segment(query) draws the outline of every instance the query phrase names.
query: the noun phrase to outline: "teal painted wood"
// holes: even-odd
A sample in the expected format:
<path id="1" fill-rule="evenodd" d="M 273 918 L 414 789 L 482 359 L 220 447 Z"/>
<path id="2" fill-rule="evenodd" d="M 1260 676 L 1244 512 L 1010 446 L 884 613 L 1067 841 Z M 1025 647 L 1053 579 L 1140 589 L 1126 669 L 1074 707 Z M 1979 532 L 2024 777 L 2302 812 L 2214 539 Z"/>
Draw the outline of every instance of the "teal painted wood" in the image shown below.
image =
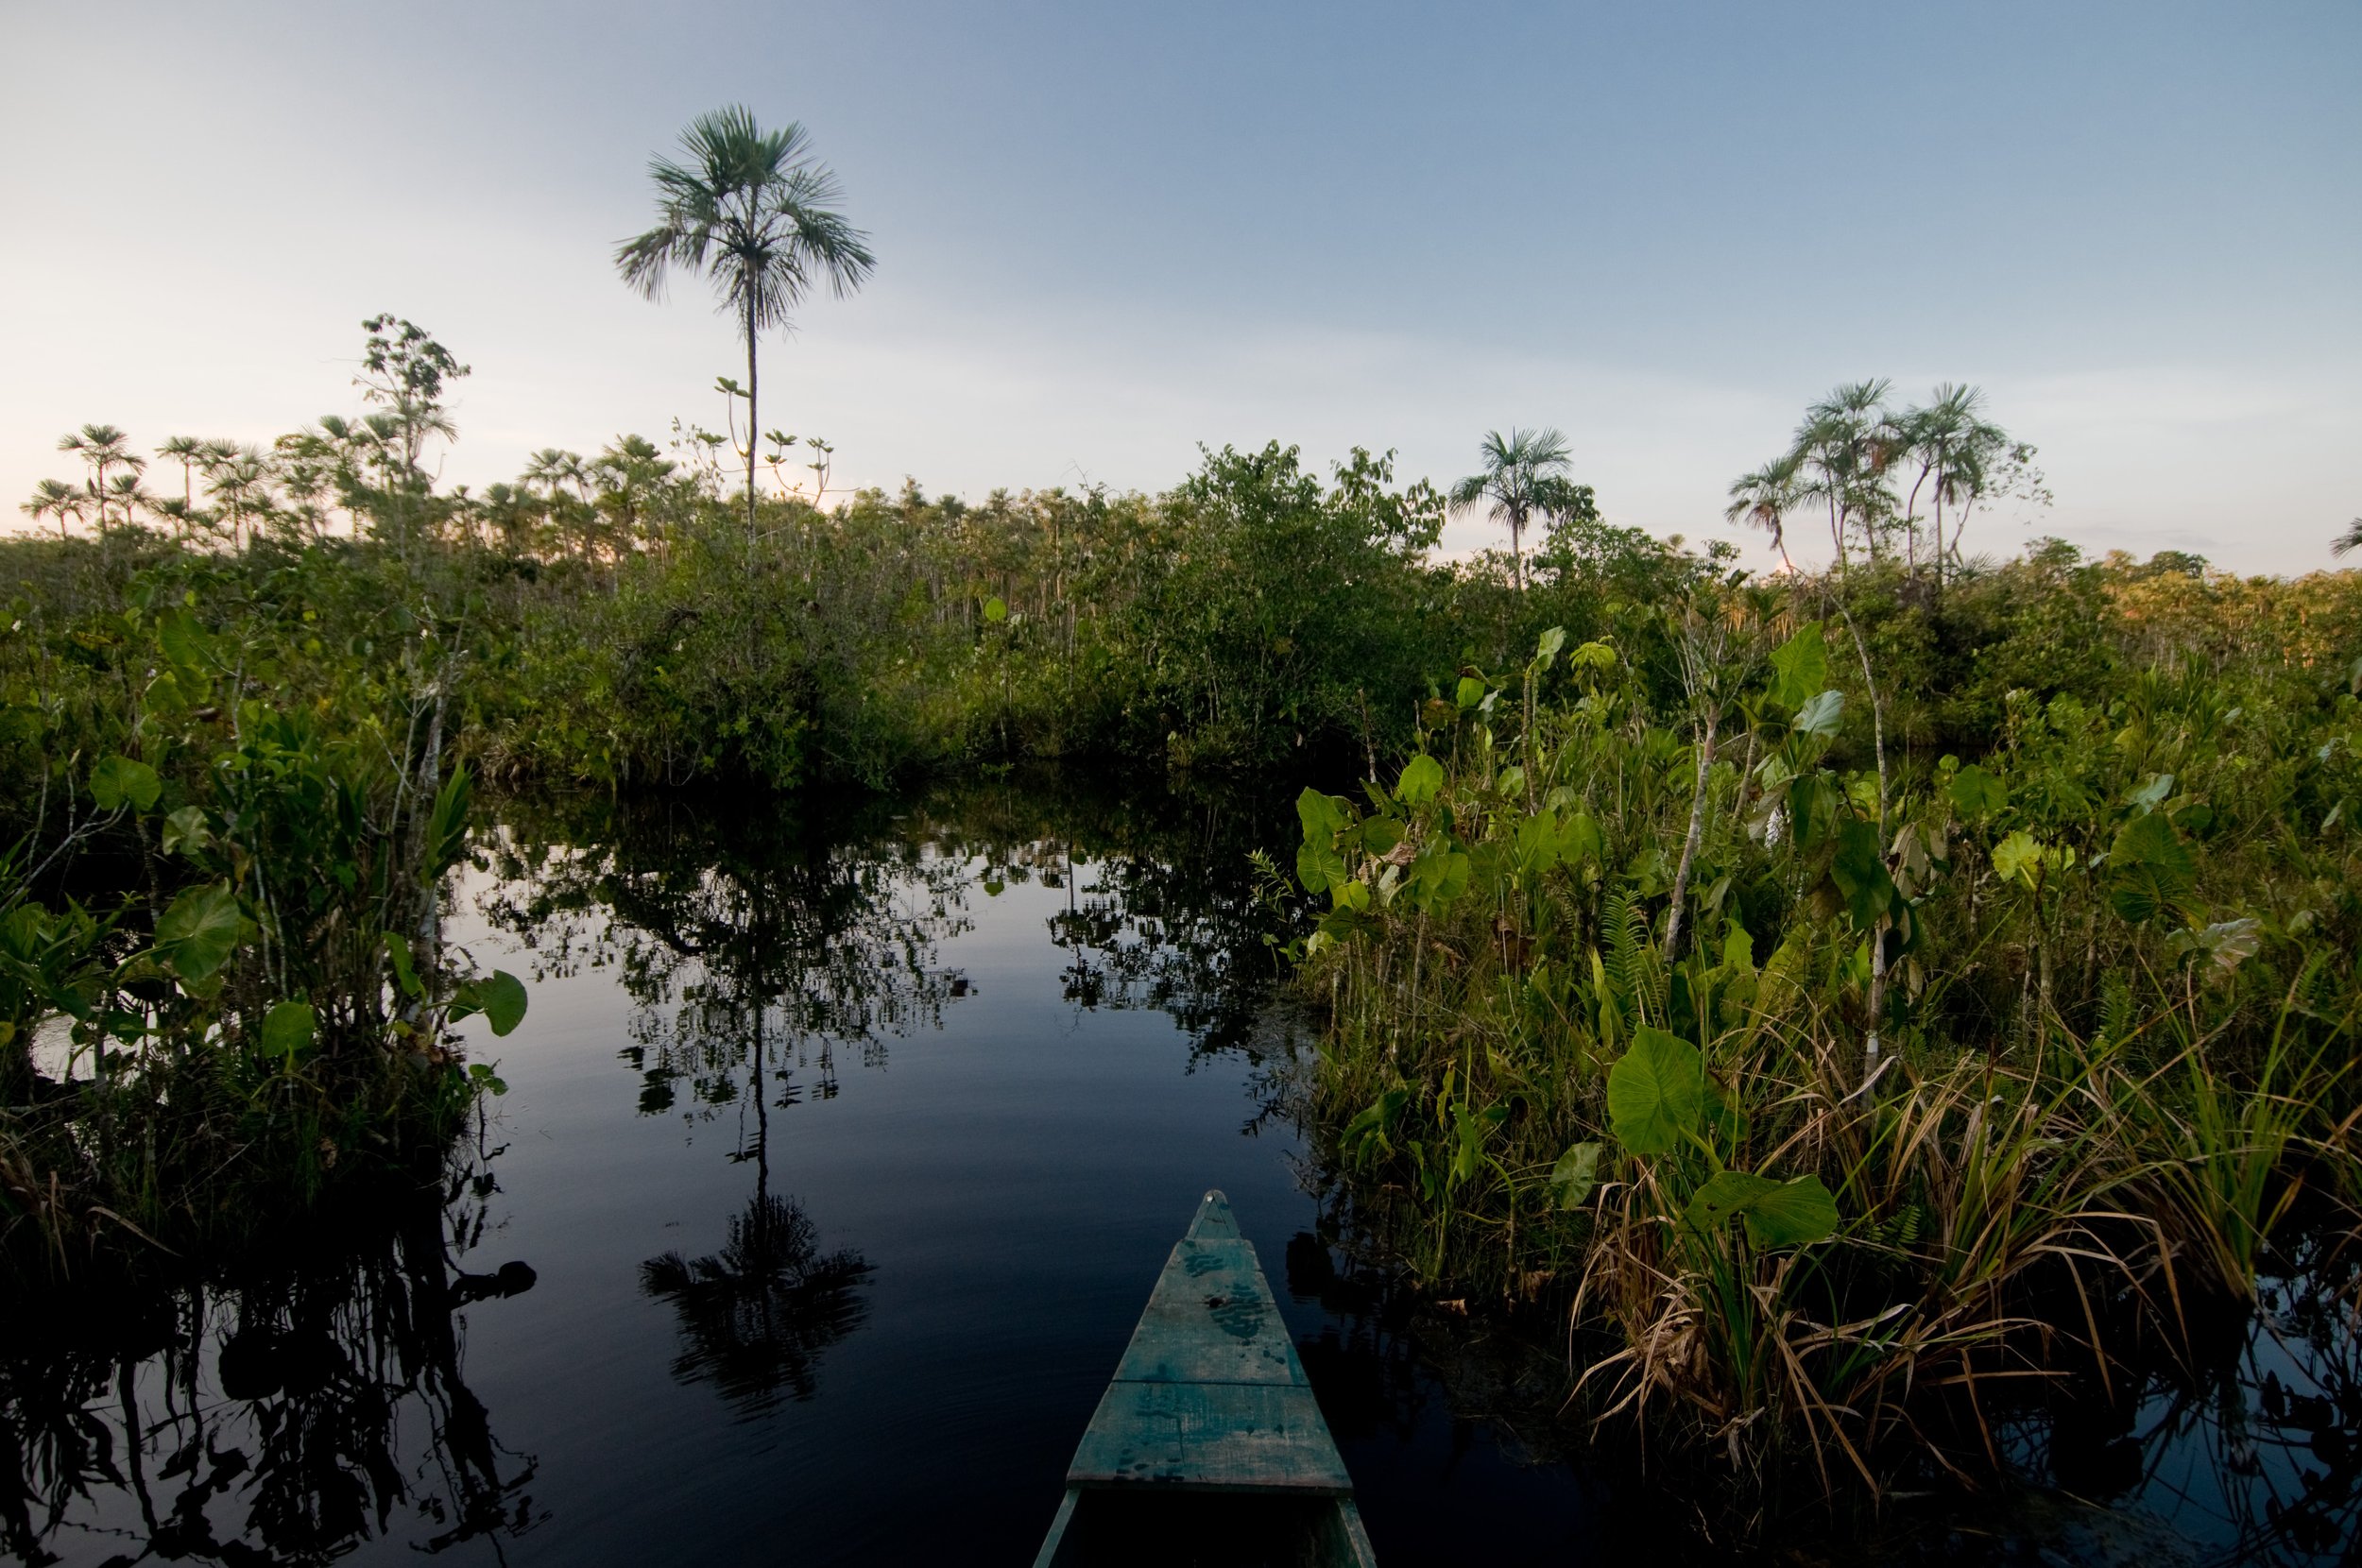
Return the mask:
<path id="1" fill-rule="evenodd" d="M 1244 1240 L 1225 1196 L 1218 1190 L 1210 1190 L 1203 1197 L 1185 1239 L 1205 1241 L 1217 1240 Z"/>
<path id="2" fill-rule="evenodd" d="M 1162 1485 L 1209 1491 L 1293 1491 L 1334 1496 L 1349 1495 L 1352 1486 L 1309 1387 L 1242 1383 L 1118 1383 L 1104 1396 L 1069 1470 L 1069 1483 L 1081 1486 Z"/>
<path id="3" fill-rule="evenodd" d="M 1115 1374 L 1117 1381 L 1306 1384 L 1305 1374 L 1265 1285 L 1251 1245 L 1241 1240 L 1205 1240 L 1192 1237 L 1176 1244 Z"/>
<path id="4" fill-rule="evenodd" d="M 1224 1196 L 1209 1191 L 1201 1203 L 1188 1234 L 1172 1250 L 1118 1371 L 1083 1437 L 1067 1478 L 1071 1488 L 1150 1485 L 1219 1491 L 1282 1491 L 1312 1496 L 1349 1496 L 1352 1484 L 1321 1415 L 1250 1243 L 1242 1239 Z"/>
<path id="5" fill-rule="evenodd" d="M 1332 1559 L 1343 1568 L 1376 1568 L 1376 1556 L 1355 1501 L 1349 1497 L 1337 1500 L 1334 1531 L 1330 1550 Z"/>
<path id="6" fill-rule="evenodd" d="M 1070 1549 L 1069 1538 L 1080 1499 L 1079 1491 L 1070 1485 L 1066 1491 L 1060 1506 L 1036 1559 L 1035 1568 L 1070 1568 L 1078 1554 Z"/>

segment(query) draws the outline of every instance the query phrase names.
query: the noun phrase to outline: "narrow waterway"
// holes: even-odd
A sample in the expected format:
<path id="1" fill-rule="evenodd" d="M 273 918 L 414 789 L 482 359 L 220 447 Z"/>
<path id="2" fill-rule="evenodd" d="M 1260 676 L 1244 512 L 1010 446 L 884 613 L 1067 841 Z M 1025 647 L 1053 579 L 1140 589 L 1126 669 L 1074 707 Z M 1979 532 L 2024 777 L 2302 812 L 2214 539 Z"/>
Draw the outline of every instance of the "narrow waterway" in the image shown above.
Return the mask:
<path id="1" fill-rule="evenodd" d="M 1250 850 L 1291 825 L 1284 796 L 1109 793 L 1020 776 L 817 815 L 710 801 L 628 812 L 510 810 L 458 895 L 457 929 L 477 959 L 530 977 L 532 1011 L 516 1035 L 472 1043 L 505 1083 L 436 1202 L 295 1247 L 272 1267 L 48 1329 L 8 1349 L 5 1524 L 22 1557 L 60 1562 L 409 1560 L 421 1551 L 504 1564 L 1029 1562 L 1058 1498 L 1063 1469 L 1169 1251 L 1207 1186 L 1225 1189 L 1265 1265 L 1389 1562 L 1506 1565 L 1713 1553 L 1670 1498 L 1604 1481 L 1601 1461 L 1552 1448 L 1511 1412 L 1549 1408 L 1557 1371 L 1525 1345 L 1490 1351 L 1482 1325 L 1439 1335 L 1344 1258 L 1286 1107 L 1311 1048 L 1277 994 Z M 2027 1475 L 2134 1508 L 2112 1518 L 2060 1493 L 2020 1508 L 2021 1525 L 1965 1518 L 1911 1549 L 1957 1559 L 2353 1561 L 2352 1340 L 2288 1323 L 2250 1339 L 2238 1409 L 2157 1395 L 2051 1454 L 2049 1415 L 2011 1428 Z"/>

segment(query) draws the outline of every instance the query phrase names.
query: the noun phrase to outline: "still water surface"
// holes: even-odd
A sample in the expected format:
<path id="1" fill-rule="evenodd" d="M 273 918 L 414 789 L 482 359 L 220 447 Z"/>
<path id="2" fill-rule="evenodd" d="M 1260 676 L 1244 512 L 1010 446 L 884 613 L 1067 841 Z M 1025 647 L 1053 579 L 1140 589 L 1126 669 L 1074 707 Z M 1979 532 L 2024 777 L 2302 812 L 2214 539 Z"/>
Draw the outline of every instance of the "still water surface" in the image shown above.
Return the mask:
<path id="1" fill-rule="evenodd" d="M 1554 1397 L 1549 1356 L 1421 1320 L 1338 1249 L 1287 1104 L 1310 1048 L 1274 989 L 1247 851 L 1291 822 L 1284 798 L 1105 793 L 1041 778 L 960 786 L 818 819 L 710 803 L 631 815 L 510 813 L 459 894 L 460 929 L 477 959 L 531 976 L 532 1014 L 509 1040 L 475 1042 L 506 1083 L 440 1204 L 296 1245 L 279 1266 L 42 1334 L 48 1352 L 0 1358 L 7 1406 L 0 1540 L 33 1560 L 401 1561 L 424 1553 L 501 1564 L 1029 1562 L 1058 1498 L 1064 1467 L 1170 1249 L 1207 1186 L 1224 1188 L 1259 1253 L 1344 1451 L 1381 1558 L 1394 1564 L 1589 1562 L 1712 1551 L 1680 1528 L 1681 1502 L 1520 1439 Z M 2150 1402 L 2078 1442 L 2113 1458 L 2121 1519 L 2044 1498 L 2015 1525 L 1960 1520 L 1909 1549 L 1948 1559 L 2353 1561 L 2352 1510 L 2305 1492 L 2306 1430 L 2268 1428 L 2261 1362 L 2229 1440 L 2222 1411 Z M 2332 1336 L 2311 1358 L 2260 1338 L 2280 1399 L 2325 1396 L 2329 1430 L 2352 1345 Z M 2021 1464 L 2046 1480 L 2053 1413 L 2023 1425 Z M 2320 1515 L 2308 1543 L 2276 1525 L 2284 1492 Z"/>

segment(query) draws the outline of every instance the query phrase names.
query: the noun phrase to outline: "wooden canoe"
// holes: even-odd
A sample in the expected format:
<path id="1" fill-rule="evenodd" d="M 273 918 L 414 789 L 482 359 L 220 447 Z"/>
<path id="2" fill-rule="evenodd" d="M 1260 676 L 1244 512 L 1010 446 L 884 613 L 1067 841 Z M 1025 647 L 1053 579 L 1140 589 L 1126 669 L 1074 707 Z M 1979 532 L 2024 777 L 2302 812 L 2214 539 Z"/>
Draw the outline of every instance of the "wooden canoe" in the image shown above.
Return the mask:
<path id="1" fill-rule="evenodd" d="M 1035 1568 L 1204 1563 L 1234 1568 L 1263 1562 L 1292 1568 L 1372 1568 L 1375 1561 L 1346 1473 L 1250 1243 L 1243 1238 L 1223 1193 L 1207 1193 L 1186 1236 L 1172 1250 L 1116 1372 L 1077 1448 L 1062 1501 Z"/>

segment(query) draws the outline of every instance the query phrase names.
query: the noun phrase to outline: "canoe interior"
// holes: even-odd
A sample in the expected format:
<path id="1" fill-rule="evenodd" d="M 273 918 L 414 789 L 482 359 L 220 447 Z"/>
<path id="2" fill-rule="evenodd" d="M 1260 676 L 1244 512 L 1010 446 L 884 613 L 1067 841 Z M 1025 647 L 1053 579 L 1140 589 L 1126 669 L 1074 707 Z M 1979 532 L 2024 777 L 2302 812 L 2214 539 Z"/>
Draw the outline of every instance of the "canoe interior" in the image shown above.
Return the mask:
<path id="1" fill-rule="evenodd" d="M 1083 1488 L 1142 1485 L 1210 1491 L 1291 1491 L 1349 1497 L 1353 1489 L 1251 1246 L 1241 1236 L 1224 1195 L 1209 1191 L 1202 1202 L 1187 1235 L 1174 1246 L 1110 1384 L 1082 1439 L 1066 1479 Z"/>
<path id="2" fill-rule="evenodd" d="M 1121 1487 L 1074 1491 L 1036 1568 L 1363 1568 L 1372 1561 L 1354 1504 L 1348 1499 L 1278 1493 L 1216 1493 Z"/>
<path id="3" fill-rule="evenodd" d="M 1035 1568 L 1100 1564 L 1372 1568 L 1374 1560 L 1346 1473 L 1256 1256 L 1221 1192 L 1207 1192 L 1168 1263 L 1068 1471 L 1066 1495 Z"/>

